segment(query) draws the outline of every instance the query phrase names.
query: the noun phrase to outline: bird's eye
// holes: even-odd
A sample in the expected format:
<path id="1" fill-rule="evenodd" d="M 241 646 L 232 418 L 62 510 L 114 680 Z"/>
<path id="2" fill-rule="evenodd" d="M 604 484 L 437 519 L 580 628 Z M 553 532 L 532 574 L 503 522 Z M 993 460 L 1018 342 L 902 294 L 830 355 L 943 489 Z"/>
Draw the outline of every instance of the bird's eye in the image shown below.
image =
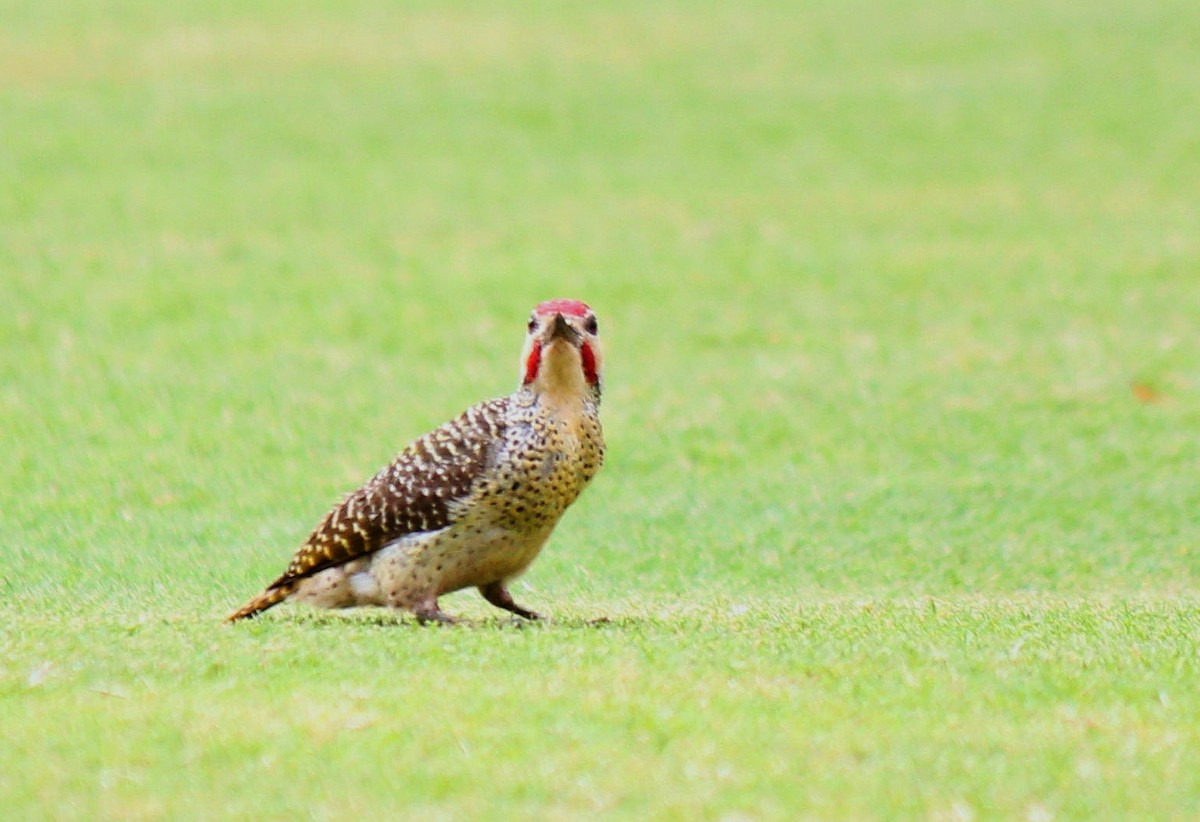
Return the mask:
<path id="1" fill-rule="evenodd" d="M 529 321 L 527 327 L 529 332 L 531 333 L 536 330 L 538 324 L 536 316 L 532 316 Z"/>
<path id="2" fill-rule="evenodd" d="M 592 316 L 587 319 L 585 326 L 587 333 L 594 335 L 598 333 L 598 322 L 596 316 Z"/>

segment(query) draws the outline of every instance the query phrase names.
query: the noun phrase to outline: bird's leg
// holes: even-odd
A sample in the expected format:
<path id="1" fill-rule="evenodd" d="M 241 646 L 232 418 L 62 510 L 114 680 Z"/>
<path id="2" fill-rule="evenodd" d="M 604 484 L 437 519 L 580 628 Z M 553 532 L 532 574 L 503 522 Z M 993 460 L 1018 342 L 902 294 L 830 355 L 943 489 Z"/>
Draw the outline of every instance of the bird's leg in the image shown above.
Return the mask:
<path id="1" fill-rule="evenodd" d="M 541 619 L 540 615 L 515 603 L 503 582 L 494 582 L 478 588 L 480 592 L 487 602 L 494 606 L 511 612 L 526 619 L 533 620 Z"/>
<path id="2" fill-rule="evenodd" d="M 431 622 L 446 625 L 450 625 L 455 624 L 456 620 L 444 612 L 440 610 L 436 598 L 431 598 L 421 602 L 414 607 L 413 611 L 418 620 L 422 624 L 426 624 Z"/>

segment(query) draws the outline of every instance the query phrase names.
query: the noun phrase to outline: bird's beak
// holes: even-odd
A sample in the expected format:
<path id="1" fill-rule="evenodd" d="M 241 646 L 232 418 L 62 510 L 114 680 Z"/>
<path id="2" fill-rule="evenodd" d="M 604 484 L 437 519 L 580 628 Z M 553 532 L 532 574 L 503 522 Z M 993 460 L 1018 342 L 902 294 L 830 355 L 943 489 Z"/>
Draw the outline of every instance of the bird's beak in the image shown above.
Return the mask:
<path id="1" fill-rule="evenodd" d="M 562 314 L 556 314 L 554 320 L 550 325 L 544 339 L 548 342 L 558 339 L 562 339 L 572 345 L 578 345 L 582 339 L 581 333 L 577 330 L 566 320 Z"/>

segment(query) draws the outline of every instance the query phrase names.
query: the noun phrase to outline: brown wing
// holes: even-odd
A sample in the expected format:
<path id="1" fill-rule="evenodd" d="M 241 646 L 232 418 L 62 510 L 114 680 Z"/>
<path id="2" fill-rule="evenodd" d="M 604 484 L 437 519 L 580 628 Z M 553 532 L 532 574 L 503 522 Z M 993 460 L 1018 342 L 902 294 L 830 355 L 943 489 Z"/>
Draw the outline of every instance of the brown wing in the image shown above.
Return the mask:
<path id="1" fill-rule="evenodd" d="M 268 591 L 375 551 L 390 542 L 408 534 L 439 530 L 451 524 L 455 516 L 454 502 L 466 498 L 476 480 L 486 469 L 495 446 L 503 438 L 507 397 L 477 405 L 414 442 L 368 482 L 344 498 L 319 523 L 291 561 L 285 573 L 268 587 Z"/>

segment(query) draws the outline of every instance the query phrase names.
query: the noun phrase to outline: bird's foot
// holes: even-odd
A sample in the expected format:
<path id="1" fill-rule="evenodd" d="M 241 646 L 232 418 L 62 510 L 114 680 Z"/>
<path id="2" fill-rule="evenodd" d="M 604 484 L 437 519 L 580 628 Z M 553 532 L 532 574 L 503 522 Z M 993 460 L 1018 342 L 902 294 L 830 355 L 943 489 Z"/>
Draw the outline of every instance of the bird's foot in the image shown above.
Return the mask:
<path id="1" fill-rule="evenodd" d="M 412 610 L 421 625 L 432 623 L 442 625 L 451 625 L 456 624 L 457 620 L 444 612 L 439 608 L 436 601 L 429 603 L 423 603 Z"/>
<path id="2" fill-rule="evenodd" d="M 516 604 L 504 584 L 500 582 L 480 586 L 479 590 L 485 600 L 494 606 L 508 611 L 529 620 L 539 620 L 543 619 L 542 615 Z"/>

